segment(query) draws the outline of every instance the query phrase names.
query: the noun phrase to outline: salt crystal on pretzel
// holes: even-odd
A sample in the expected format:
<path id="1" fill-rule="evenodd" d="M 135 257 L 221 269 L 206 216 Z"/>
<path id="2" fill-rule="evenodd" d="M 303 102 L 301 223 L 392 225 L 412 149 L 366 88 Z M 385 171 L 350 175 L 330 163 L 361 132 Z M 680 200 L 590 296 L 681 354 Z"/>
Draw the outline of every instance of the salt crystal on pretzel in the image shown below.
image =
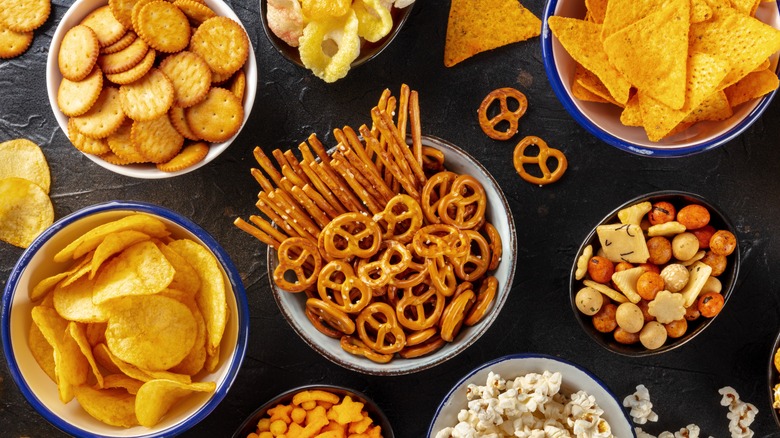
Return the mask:
<path id="1" fill-rule="evenodd" d="M 301 190 L 331 219 L 332 219 L 341 214 L 333 208 L 322 195 L 309 185 L 305 185 Z"/>
<path id="2" fill-rule="evenodd" d="M 305 210 L 284 191 L 285 190 L 277 189 L 273 192 L 268 194 L 268 198 L 277 206 L 282 210 L 277 212 L 284 218 L 283 212 L 293 220 L 293 223 L 298 223 L 308 234 L 312 236 L 315 243 L 320 230 L 307 214 L 305 214 Z"/>

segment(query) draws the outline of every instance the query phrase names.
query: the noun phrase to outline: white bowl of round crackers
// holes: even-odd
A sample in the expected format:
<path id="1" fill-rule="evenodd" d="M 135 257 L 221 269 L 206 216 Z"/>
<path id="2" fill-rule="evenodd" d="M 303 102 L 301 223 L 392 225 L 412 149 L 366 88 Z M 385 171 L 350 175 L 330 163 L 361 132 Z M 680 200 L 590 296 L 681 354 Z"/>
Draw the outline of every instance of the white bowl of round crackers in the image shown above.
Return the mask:
<path id="1" fill-rule="evenodd" d="M 39 414 L 57 428 L 72 436 L 149 437 L 177 435 L 192 427 L 211 413 L 224 398 L 236 377 L 244 356 L 248 339 L 248 306 L 240 275 L 224 249 L 201 227 L 176 212 L 148 203 L 113 201 L 84 208 L 59 220 L 38 237 L 19 259 L 5 287 L 2 304 L 2 343 L 10 374 L 20 391 Z M 163 289 L 153 294 L 115 296 L 99 305 L 111 315 L 105 323 L 87 321 L 103 312 L 72 312 L 93 306 L 73 306 L 81 295 L 77 290 L 88 290 L 90 299 L 100 295 L 102 280 L 115 276 L 115 267 L 137 265 L 146 250 L 165 255 L 142 273 L 150 279 L 171 266 L 175 269 L 172 281 Z M 74 271 L 60 278 L 82 252 L 81 244 L 108 248 L 131 235 L 143 239 L 127 246 L 102 262 L 92 281 L 87 273 L 66 286 Z M 153 330 L 135 327 L 130 338 L 153 340 L 147 348 L 124 349 L 111 342 L 119 332 L 111 328 L 121 321 L 126 330 L 129 312 L 156 316 L 145 321 L 169 325 Z M 164 360 L 178 354 L 168 348 L 177 341 L 190 343 L 195 340 L 189 353 L 176 365 L 162 372 L 148 360 L 155 356 Z M 180 393 L 161 417 L 148 409 L 165 402 L 156 395 Z M 146 365 L 125 355 L 142 353 Z M 93 255 L 103 251 L 96 248 L 83 256 L 96 260 Z M 194 317 L 196 330 L 180 330 L 191 324 Z M 123 275 L 122 285 L 131 278 Z"/>
<path id="2" fill-rule="evenodd" d="M 105 0 L 77 0 L 62 18 L 53 36 L 47 61 L 47 86 L 50 105 L 59 125 L 74 146 L 95 163 L 113 172 L 131 177 L 149 179 L 165 178 L 186 173 L 206 165 L 229 147 L 248 119 L 255 99 L 257 80 L 257 67 L 253 49 L 242 23 L 229 6 L 221 0 L 206 0 L 202 3 L 191 0 L 178 0 L 172 3 L 150 0 L 109 3 Z M 132 9 L 122 9 L 122 5 L 136 6 Z"/>

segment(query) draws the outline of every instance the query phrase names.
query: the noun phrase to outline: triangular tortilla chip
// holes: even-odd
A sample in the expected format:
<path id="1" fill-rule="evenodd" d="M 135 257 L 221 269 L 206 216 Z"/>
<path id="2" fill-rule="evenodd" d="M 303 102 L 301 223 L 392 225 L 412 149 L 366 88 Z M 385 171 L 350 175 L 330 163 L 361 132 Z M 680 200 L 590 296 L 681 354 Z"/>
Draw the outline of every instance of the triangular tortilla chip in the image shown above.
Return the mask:
<path id="1" fill-rule="evenodd" d="M 686 80 L 690 0 L 674 0 L 668 2 L 660 9 L 616 32 L 604 40 L 604 49 L 610 61 L 632 85 L 647 95 L 675 109 L 679 109 L 684 105 Z"/>
<path id="2" fill-rule="evenodd" d="M 516 0 L 452 0 L 447 27 L 444 54 L 444 65 L 449 68 L 476 54 L 540 35 L 541 31 L 541 22 L 534 14 L 524 7 Z"/>
<path id="3" fill-rule="evenodd" d="M 621 114 L 620 119 L 621 123 L 626 126 L 632 126 L 636 127 L 643 126 L 642 122 L 642 118 L 641 109 L 639 103 L 639 98 L 635 93 L 629 100 Z"/>
<path id="4" fill-rule="evenodd" d="M 761 0 L 729 0 L 733 8 L 745 14 L 753 16 L 754 15 L 759 4 Z"/>
<path id="5" fill-rule="evenodd" d="M 690 19 L 691 23 L 699 23 L 710 19 L 712 15 L 712 9 L 705 0 L 692 0 L 690 8 L 691 12 L 691 16 Z"/>
<path id="6" fill-rule="evenodd" d="M 603 98 L 593 93 L 575 81 L 571 86 L 571 92 L 574 97 L 580 100 L 584 101 L 600 103 L 611 103 Z"/>
<path id="7" fill-rule="evenodd" d="M 587 12 L 590 16 L 590 21 L 599 24 L 603 23 L 606 12 L 608 1 L 606 0 L 585 0 Z"/>
<path id="8" fill-rule="evenodd" d="M 689 35 L 691 52 L 702 52 L 728 60 L 731 64 L 730 71 L 719 88 L 722 89 L 737 82 L 760 65 L 771 55 L 780 50 L 780 31 L 754 18 L 739 12 L 732 8 L 720 6 L 712 0 L 708 0 L 713 10 L 713 17 L 706 22 L 692 24 Z"/>
<path id="9" fill-rule="evenodd" d="M 733 112 L 725 92 L 721 90 L 714 93 L 709 96 L 703 101 L 690 113 L 686 117 L 683 122 L 695 123 L 701 121 L 715 121 L 724 120 L 732 116 Z"/>
<path id="10" fill-rule="evenodd" d="M 576 64 L 575 73 L 573 78 L 572 89 L 574 89 L 574 83 L 586 90 L 591 94 L 597 96 L 602 100 L 622 107 L 623 105 L 614 100 L 607 89 L 597 76 L 583 67 L 579 64 Z"/>
<path id="11" fill-rule="evenodd" d="M 603 22 L 602 35 L 602 39 L 605 39 L 614 33 L 643 18 L 661 7 L 663 0 L 609 0 Z"/>
<path id="12" fill-rule="evenodd" d="M 716 91 L 718 86 L 729 71 L 729 65 L 728 61 L 703 53 L 693 53 L 689 57 L 686 93 L 686 102 L 682 109 L 675 110 L 654 99 L 641 91 L 637 93 L 642 113 L 642 119 L 648 138 L 652 141 L 658 141 L 666 136 L 711 94 Z"/>
<path id="13" fill-rule="evenodd" d="M 752 99 L 760 97 L 773 91 L 778 88 L 779 83 L 777 75 L 773 72 L 767 69 L 753 72 L 752 72 L 736 83 L 730 86 L 724 90 L 730 104 L 733 108 Z"/>
<path id="14" fill-rule="evenodd" d="M 627 102 L 631 86 L 629 82 L 610 64 L 601 42 L 601 25 L 573 18 L 557 16 L 550 16 L 547 22 L 552 32 L 572 58 L 588 70 L 594 73 L 602 82 L 616 101 L 622 104 Z"/>

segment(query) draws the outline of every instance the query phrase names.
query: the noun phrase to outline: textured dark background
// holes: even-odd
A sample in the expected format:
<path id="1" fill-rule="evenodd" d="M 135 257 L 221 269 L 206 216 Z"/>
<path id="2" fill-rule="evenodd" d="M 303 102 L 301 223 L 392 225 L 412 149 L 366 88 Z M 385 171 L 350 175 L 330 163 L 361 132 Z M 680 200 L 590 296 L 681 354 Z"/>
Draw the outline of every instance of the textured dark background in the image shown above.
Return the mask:
<path id="1" fill-rule="evenodd" d="M 697 423 L 705 436 L 728 437 L 726 408 L 720 406 L 718 388 L 729 384 L 760 410 L 753 427 L 757 437 L 780 436 L 772 416 L 767 377 L 771 349 L 780 322 L 780 247 L 776 241 L 780 228 L 780 103 L 776 100 L 750 129 L 721 148 L 688 158 L 654 159 L 633 156 L 598 141 L 573 121 L 553 94 L 543 69 L 539 38 L 481 54 L 451 69 L 444 68 L 442 59 L 449 2 L 419 0 L 405 28 L 386 52 L 332 85 L 287 62 L 273 49 L 262 30 L 257 1 L 228 0 L 247 28 L 259 66 L 258 96 L 247 125 L 232 146 L 214 162 L 188 175 L 162 180 L 140 180 L 116 175 L 96 165 L 71 146 L 57 124 L 47 101 L 44 68 L 51 36 L 71 1 L 54 0 L 51 18 L 36 32 L 32 47 L 20 58 L 0 61 L 0 141 L 23 136 L 41 145 L 51 167 L 53 202 L 57 219 L 93 203 L 118 199 L 154 202 L 190 217 L 215 236 L 237 264 L 246 285 L 251 314 L 250 343 L 241 371 L 227 397 L 210 416 L 184 435 L 189 436 L 229 436 L 254 409 L 278 393 L 301 384 L 324 382 L 346 385 L 367 393 L 383 407 L 400 438 L 424 436 L 436 407 L 452 385 L 478 364 L 510 353 L 529 352 L 551 354 L 577 363 L 596 373 L 622 400 L 639 384 L 646 384 L 661 420 L 644 428 L 655 434 Z M 258 144 L 268 151 L 294 147 L 314 131 L 332 146 L 331 128 L 370 122 L 368 113 L 385 87 L 397 92 L 403 81 L 420 92 L 423 132 L 452 141 L 479 159 L 498 181 L 511 204 L 518 234 L 518 265 L 511 293 L 496 322 L 481 339 L 456 358 L 432 369 L 402 377 L 374 377 L 345 370 L 321 357 L 298 338 L 281 315 L 270 293 L 265 259 L 266 247 L 233 226 L 233 219 L 252 215 L 258 187 L 248 170 L 255 165 L 251 151 Z M 578 325 L 570 309 L 567 286 L 570 267 L 581 240 L 596 222 L 620 203 L 640 194 L 661 189 L 677 189 L 695 192 L 720 205 L 736 225 L 743 253 L 739 284 L 723 312 L 707 330 L 682 348 L 656 357 L 633 359 L 609 353 L 590 340 Z M 515 173 L 510 159 L 514 143 L 489 140 L 476 125 L 476 108 L 490 89 L 513 86 L 527 94 L 530 108 L 521 122 L 521 135 L 538 135 L 567 154 L 570 169 L 560 182 L 543 188 L 525 183 Z M 0 423 L 3 437 L 60 435 L 29 406 L 3 365 L 0 369 Z M 22 249 L 0 243 L 0 287 L 4 285 Z M 541 18 L 543 1 L 526 1 L 526 6 Z"/>

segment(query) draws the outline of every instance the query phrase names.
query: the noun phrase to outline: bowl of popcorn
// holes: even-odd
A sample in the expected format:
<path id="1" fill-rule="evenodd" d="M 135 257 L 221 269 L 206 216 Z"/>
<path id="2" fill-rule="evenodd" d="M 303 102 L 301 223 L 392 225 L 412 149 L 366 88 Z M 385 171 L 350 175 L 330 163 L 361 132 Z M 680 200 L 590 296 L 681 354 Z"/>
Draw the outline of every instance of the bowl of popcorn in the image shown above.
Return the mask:
<path id="1" fill-rule="evenodd" d="M 203 2 L 108 2 L 104 0 L 77 0 L 64 15 L 53 35 L 47 61 L 46 74 L 49 102 L 58 124 L 74 147 L 98 165 L 118 174 L 143 179 L 165 178 L 180 175 L 204 166 L 226 150 L 239 133 L 250 114 L 255 98 L 257 83 L 257 68 L 254 52 L 243 25 L 229 6 L 221 0 L 207 0 Z"/>
<path id="2" fill-rule="evenodd" d="M 586 237 L 575 257 L 570 277 L 571 305 L 576 318 L 585 331 L 599 344 L 610 351 L 629 356 L 642 356 L 669 351 L 682 345 L 703 331 L 721 313 L 735 286 L 740 266 L 740 252 L 735 228 L 725 214 L 715 205 L 696 194 L 672 190 L 649 193 L 632 199 L 609 213 Z"/>
<path id="3" fill-rule="evenodd" d="M 387 89 L 371 112 L 377 132 L 363 125 L 357 131 L 348 126 L 334 131 L 339 144 L 330 150 L 313 135 L 300 145 L 301 161 L 290 151 L 272 151 L 277 164 L 258 147 L 254 154 L 263 171 L 252 171 L 261 188 L 256 205 L 260 213 L 234 222 L 237 226 L 268 245 L 267 264 L 272 293 L 284 317 L 305 342 L 324 357 L 341 366 L 366 374 L 397 375 L 420 371 L 449 360 L 477 341 L 496 319 L 509 294 L 514 276 L 516 253 L 516 233 L 510 207 L 498 183 L 480 163 L 462 149 L 439 138 L 422 135 L 417 129 L 411 128 L 408 143 L 404 141 L 403 122 L 407 110 L 388 112 L 385 105 L 396 100 Z M 418 100 L 414 91 L 402 86 L 400 102 L 409 102 L 409 126 L 419 126 Z M 367 154 L 368 149 L 380 150 L 380 137 L 388 142 L 380 154 Z M 312 184 L 294 185 L 306 177 Z"/>
<path id="4" fill-rule="evenodd" d="M 308 436 L 355 436 L 375 438 L 395 438 L 390 422 L 377 403 L 363 393 L 347 387 L 328 384 L 310 384 L 291 389 L 280 394 L 268 401 L 252 413 L 233 434 L 233 438 L 262 438 L 280 436 L 299 436 L 302 431 Z"/>
<path id="5" fill-rule="evenodd" d="M 71 436 L 144 437 L 172 436 L 185 432 L 211 413 L 226 395 L 236 377 L 246 350 L 249 323 L 248 308 L 241 278 L 226 252 L 204 229 L 176 212 L 148 203 L 116 201 L 86 207 L 55 222 L 28 247 L 11 272 L 2 299 L 2 346 L 11 377 L 32 407 L 49 423 Z"/>
<path id="6" fill-rule="evenodd" d="M 780 13 L 776 2 L 753 2 L 733 3 L 716 8 L 706 2 L 692 3 L 686 0 L 666 3 L 661 7 L 636 8 L 626 13 L 629 3 L 552 0 L 547 3 L 543 14 L 542 55 L 547 75 L 554 92 L 569 114 L 586 130 L 605 143 L 633 154 L 657 157 L 681 157 L 713 149 L 734 139 L 756 122 L 775 96 L 778 85 L 778 52 L 780 48 Z"/>
<path id="7" fill-rule="evenodd" d="M 360 66 L 377 56 L 388 46 L 397 35 L 410 15 L 415 0 L 341 0 L 335 1 L 313 0 L 260 0 L 261 17 L 266 35 L 276 50 L 287 60 L 310 71 L 325 82 L 332 83 L 346 76 L 350 69 Z"/>
<path id="8" fill-rule="evenodd" d="M 575 436 L 630 437 L 634 436 L 633 428 L 619 401 L 609 388 L 592 373 L 578 365 L 556 357 L 536 354 L 514 354 L 495 359 L 479 366 L 462 378 L 448 393 L 438 407 L 428 430 L 428 438 L 447 438 L 465 436 Z"/>

